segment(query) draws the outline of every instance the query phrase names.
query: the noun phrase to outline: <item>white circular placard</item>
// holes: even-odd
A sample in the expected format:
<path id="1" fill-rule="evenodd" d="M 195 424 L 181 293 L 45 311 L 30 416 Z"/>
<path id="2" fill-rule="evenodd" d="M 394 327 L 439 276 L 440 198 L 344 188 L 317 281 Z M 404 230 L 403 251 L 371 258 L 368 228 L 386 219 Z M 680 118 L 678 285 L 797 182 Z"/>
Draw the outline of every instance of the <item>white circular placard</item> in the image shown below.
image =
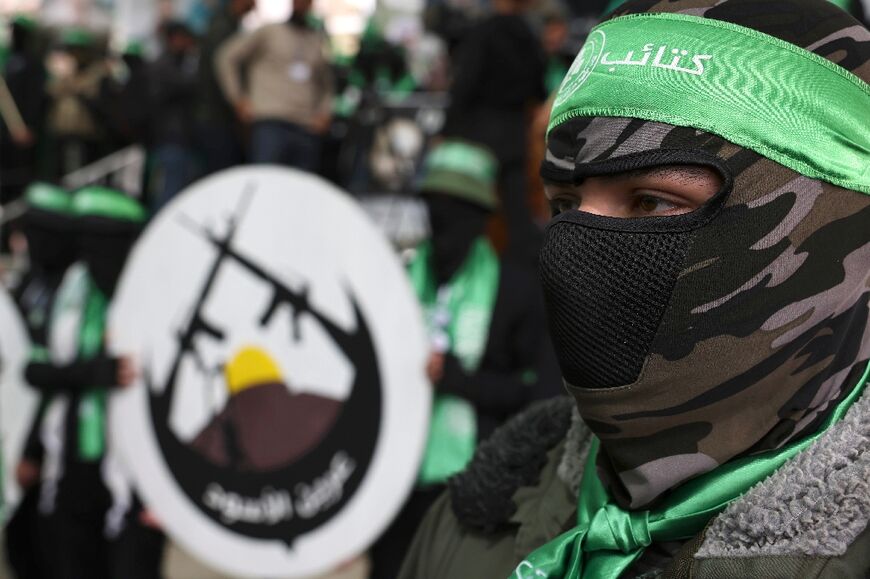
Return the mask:
<path id="1" fill-rule="evenodd" d="M 303 577 L 332 569 L 365 550 L 389 524 L 413 486 L 426 438 L 431 394 L 424 373 L 427 349 L 420 311 L 406 276 L 391 247 L 351 198 L 313 175 L 276 167 L 249 167 L 227 171 L 192 185 L 150 223 L 128 260 L 109 315 L 109 334 L 114 352 L 132 354 L 142 372 L 138 384 L 114 396 L 110 410 L 111 435 L 143 498 L 175 540 L 207 563 L 234 575 L 265 577 Z"/>
<path id="2" fill-rule="evenodd" d="M 5 517 L 10 516 L 21 497 L 21 490 L 15 481 L 15 471 L 22 454 L 36 412 L 38 408 L 39 398 L 36 392 L 27 386 L 23 376 L 24 370 L 30 355 L 31 345 L 24 323 L 16 306 L 5 290 L 0 287 L 0 440 L 2 440 L 3 481 L 4 497 L 3 513 Z"/>

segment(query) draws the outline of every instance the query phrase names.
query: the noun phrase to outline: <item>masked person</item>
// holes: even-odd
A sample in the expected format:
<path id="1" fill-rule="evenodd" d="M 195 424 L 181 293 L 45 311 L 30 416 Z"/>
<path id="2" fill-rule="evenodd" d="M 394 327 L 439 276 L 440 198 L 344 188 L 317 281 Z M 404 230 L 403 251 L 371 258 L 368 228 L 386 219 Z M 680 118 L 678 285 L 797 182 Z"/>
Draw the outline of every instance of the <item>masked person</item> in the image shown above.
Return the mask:
<path id="1" fill-rule="evenodd" d="M 200 47 L 195 114 L 196 128 L 196 146 L 202 153 L 205 174 L 210 174 L 242 163 L 244 155 L 241 143 L 241 131 L 233 108 L 222 92 L 215 71 L 215 59 L 220 47 L 240 30 L 242 19 L 256 7 L 256 0 L 224 0 L 219 3 L 210 20 L 200 43 Z"/>
<path id="2" fill-rule="evenodd" d="M 3 76 L 9 91 L 9 96 L 20 114 L 21 126 L 7 126 L 5 122 L 0 130 L 0 164 L 4 177 L 0 190 L 0 203 L 5 204 L 19 198 L 34 178 L 37 162 L 38 142 L 45 116 L 47 100 L 45 92 L 46 73 L 40 43 L 40 31 L 36 20 L 19 14 L 11 19 L 9 54 L 3 67 Z"/>
<path id="3" fill-rule="evenodd" d="M 155 213 L 175 197 L 182 190 L 195 180 L 197 173 L 196 153 L 193 144 L 193 121 L 190 114 L 196 107 L 197 76 L 196 41 L 194 34 L 182 21 L 172 21 L 163 26 L 164 52 L 150 67 L 149 74 L 151 105 L 156 113 L 152 119 L 150 137 L 157 176 L 152 209 Z"/>
<path id="4" fill-rule="evenodd" d="M 452 62 L 454 71 L 444 129 L 444 136 L 467 139 L 487 145 L 500 161 L 498 179 L 508 236 L 508 251 L 514 258 L 533 262 L 540 244 L 541 233 L 533 220 L 528 202 L 527 151 L 528 145 L 527 114 L 548 97 L 545 85 L 546 60 L 541 44 L 529 25 L 526 15 L 532 3 L 527 0 L 492 0 L 492 15 L 482 19 L 468 30 L 454 52 Z"/>
<path id="5" fill-rule="evenodd" d="M 114 57 L 111 65 L 112 71 L 112 78 L 105 88 L 108 113 L 113 137 L 113 148 L 119 149 L 135 145 L 143 145 L 147 142 L 151 119 L 149 64 L 145 57 L 145 48 L 141 42 L 131 41 L 126 44 L 121 53 Z"/>
<path id="6" fill-rule="evenodd" d="M 419 188 L 428 209 L 431 226 L 431 240 L 420 246 L 409 268 L 410 277 L 424 311 L 433 349 L 427 369 L 435 394 L 429 437 L 417 487 L 402 512 L 372 551 L 373 578 L 396 577 L 406 549 L 428 506 L 439 496 L 448 477 L 460 471 L 470 459 L 478 441 L 486 439 L 496 427 L 533 401 L 559 394 L 558 366 L 546 333 L 543 302 L 533 270 L 499 258 L 484 233 L 488 219 L 497 208 L 495 189 L 497 162 L 486 149 L 468 142 L 449 140 L 438 145 L 427 157 L 425 176 Z"/>
<path id="7" fill-rule="evenodd" d="M 75 259 L 71 195 L 62 189 L 45 183 L 33 183 L 25 192 L 26 211 L 22 219 L 22 229 L 28 243 L 29 268 L 13 291 L 13 297 L 22 314 L 32 345 L 42 350 L 46 349 L 48 324 L 58 290 L 65 272 Z M 39 483 L 44 451 L 39 436 L 41 419 L 47 400 L 43 399 L 32 423 L 20 462 L 15 466 L 16 481 L 25 495 L 6 526 L 5 545 L 8 563 L 18 579 L 37 579 L 45 576 L 43 562 L 38 549 L 38 502 L 40 491 Z"/>
<path id="8" fill-rule="evenodd" d="M 867 130 L 870 33 L 833 4 L 813 0 L 631 1 L 592 32 L 556 96 L 543 169 L 556 215 L 549 227 L 539 263 L 552 336 L 567 387 L 577 404 L 549 403 L 521 416 L 482 445 L 475 460 L 433 508 L 419 532 L 400 577 L 624 578 L 628 577 L 857 578 L 870 574 L 870 494 L 867 489 L 870 398 L 864 391 L 870 357 L 870 172 L 870 134 Z"/>
<path id="9" fill-rule="evenodd" d="M 106 404 L 109 390 L 132 382 L 133 374 L 130 360 L 111 357 L 105 352 L 104 333 L 106 310 L 127 255 L 144 219 L 144 210 L 137 202 L 119 192 L 99 187 L 89 187 L 76 193 L 70 206 L 76 222 L 75 244 L 80 263 L 69 269 L 58 290 L 47 327 L 47 348 L 36 348 L 25 374 L 28 382 L 49 399 L 41 424 L 41 439 L 44 449 L 41 492 L 39 508 L 45 519 L 40 536 L 43 560 L 49 567 L 47 574 L 53 578 L 108 578 L 108 547 L 104 537 L 105 516 L 111 499 L 100 474 L 106 446 Z"/>

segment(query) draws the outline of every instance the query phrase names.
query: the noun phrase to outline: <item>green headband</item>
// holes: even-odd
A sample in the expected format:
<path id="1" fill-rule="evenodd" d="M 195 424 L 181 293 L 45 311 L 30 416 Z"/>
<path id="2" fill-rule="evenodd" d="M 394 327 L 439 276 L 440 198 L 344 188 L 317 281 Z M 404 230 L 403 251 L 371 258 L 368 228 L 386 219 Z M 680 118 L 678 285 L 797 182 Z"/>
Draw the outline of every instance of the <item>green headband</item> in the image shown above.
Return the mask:
<path id="1" fill-rule="evenodd" d="M 136 56 L 140 57 L 144 56 L 144 47 L 141 41 L 132 41 L 127 43 L 122 52 L 123 55 Z"/>
<path id="2" fill-rule="evenodd" d="M 838 65 L 804 49 L 755 30 L 721 21 L 682 14 L 630 14 L 610 20 L 594 28 L 570 69 L 555 98 L 549 129 L 577 116 L 631 117 L 705 130 L 758 153 L 808 177 L 870 194 L 870 85 Z"/>
<path id="3" fill-rule="evenodd" d="M 496 159 L 487 149 L 473 144 L 457 140 L 448 140 L 436 146 L 426 159 L 425 168 L 425 175 L 420 186 L 420 191 L 445 193 L 482 206 L 488 209 L 495 209 L 499 203 L 494 189 L 498 168 Z"/>
<path id="4" fill-rule="evenodd" d="M 442 170 L 464 175 L 483 182 L 492 183 L 496 180 L 497 164 L 495 159 L 485 148 L 461 141 L 446 141 L 439 145 L 431 152 L 426 161 L 426 166 L 429 171 Z"/>
<path id="5" fill-rule="evenodd" d="M 90 47 L 94 42 L 94 35 L 90 32 L 84 29 L 76 28 L 65 30 L 62 36 L 61 41 L 63 45 L 74 47 Z"/>
<path id="6" fill-rule="evenodd" d="M 76 192 L 72 204 L 72 212 L 79 217 L 102 217 L 121 221 L 140 222 L 144 221 L 146 217 L 145 211 L 141 205 L 133 199 L 118 191 L 102 187 L 89 187 Z"/>
<path id="7" fill-rule="evenodd" d="M 70 194 L 58 187 L 42 182 L 37 182 L 30 185 L 27 189 L 25 195 L 25 202 L 32 208 L 56 213 L 67 214 L 71 213 L 71 208 L 72 200 Z"/>
<path id="8" fill-rule="evenodd" d="M 21 27 L 28 30 L 35 30 L 37 27 L 37 21 L 32 17 L 28 15 L 24 14 L 17 14 L 12 19 L 12 23 Z"/>

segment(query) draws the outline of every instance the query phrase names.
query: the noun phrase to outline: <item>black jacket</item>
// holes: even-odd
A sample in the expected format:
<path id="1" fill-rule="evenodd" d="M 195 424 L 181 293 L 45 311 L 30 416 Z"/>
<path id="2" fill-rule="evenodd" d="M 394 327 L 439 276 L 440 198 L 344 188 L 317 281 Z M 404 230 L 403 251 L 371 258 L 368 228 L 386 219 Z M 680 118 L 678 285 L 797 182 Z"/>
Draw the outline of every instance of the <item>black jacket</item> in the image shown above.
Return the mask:
<path id="1" fill-rule="evenodd" d="M 517 15 L 495 15 L 483 21 L 470 30 L 458 48 L 454 64 L 454 80 L 450 92 L 451 99 L 444 133 L 449 136 L 458 137 L 481 143 L 489 147 L 503 164 L 522 158 L 526 147 L 525 129 L 526 121 L 526 107 L 531 103 L 544 101 L 547 97 L 544 84 L 546 61 L 541 45 L 524 19 Z"/>
<path id="2" fill-rule="evenodd" d="M 543 302 L 536 274 L 532 269 L 502 259 L 499 285 L 486 347 L 477 372 L 473 374 L 466 374 L 455 357 L 448 354 L 445 364 L 444 377 L 437 386 L 439 392 L 457 395 L 471 402 L 476 409 L 478 422 L 478 438 L 483 441 L 496 428 L 531 402 L 563 393 L 562 382 L 557 362 L 548 336 Z"/>
<path id="3" fill-rule="evenodd" d="M 195 98 L 197 85 L 196 71 L 190 60 L 167 52 L 151 65 L 150 75 L 152 118 L 152 144 L 156 146 L 170 144 L 189 146 L 192 138 L 193 124 L 192 113 L 196 108 Z"/>

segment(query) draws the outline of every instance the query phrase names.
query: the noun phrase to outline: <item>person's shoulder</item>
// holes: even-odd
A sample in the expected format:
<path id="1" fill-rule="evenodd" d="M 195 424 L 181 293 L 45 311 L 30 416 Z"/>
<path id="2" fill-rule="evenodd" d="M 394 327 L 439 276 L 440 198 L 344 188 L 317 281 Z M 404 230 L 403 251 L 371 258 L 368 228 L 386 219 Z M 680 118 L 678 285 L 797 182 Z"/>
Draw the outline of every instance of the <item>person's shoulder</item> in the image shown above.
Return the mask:
<path id="1" fill-rule="evenodd" d="M 565 522 L 573 518 L 573 494 L 556 474 L 571 424 L 573 402 L 565 396 L 534 404 L 493 433 L 489 439 L 480 444 L 473 460 L 466 470 L 449 481 L 448 490 L 431 507 L 417 533 L 398 579 L 440 579 L 444 577 L 507 577 L 522 557 L 562 532 Z M 564 487 L 562 493 L 554 492 L 559 486 Z"/>
<path id="2" fill-rule="evenodd" d="M 480 444 L 471 463 L 466 470 L 449 481 L 451 508 L 459 524 L 466 528 L 487 532 L 492 532 L 510 523 L 517 509 L 513 496 L 520 488 L 534 486 L 540 482 L 541 474 L 548 462 L 548 453 L 564 440 L 571 425 L 572 400 L 563 396 L 534 403 L 528 409 L 511 419 Z"/>

